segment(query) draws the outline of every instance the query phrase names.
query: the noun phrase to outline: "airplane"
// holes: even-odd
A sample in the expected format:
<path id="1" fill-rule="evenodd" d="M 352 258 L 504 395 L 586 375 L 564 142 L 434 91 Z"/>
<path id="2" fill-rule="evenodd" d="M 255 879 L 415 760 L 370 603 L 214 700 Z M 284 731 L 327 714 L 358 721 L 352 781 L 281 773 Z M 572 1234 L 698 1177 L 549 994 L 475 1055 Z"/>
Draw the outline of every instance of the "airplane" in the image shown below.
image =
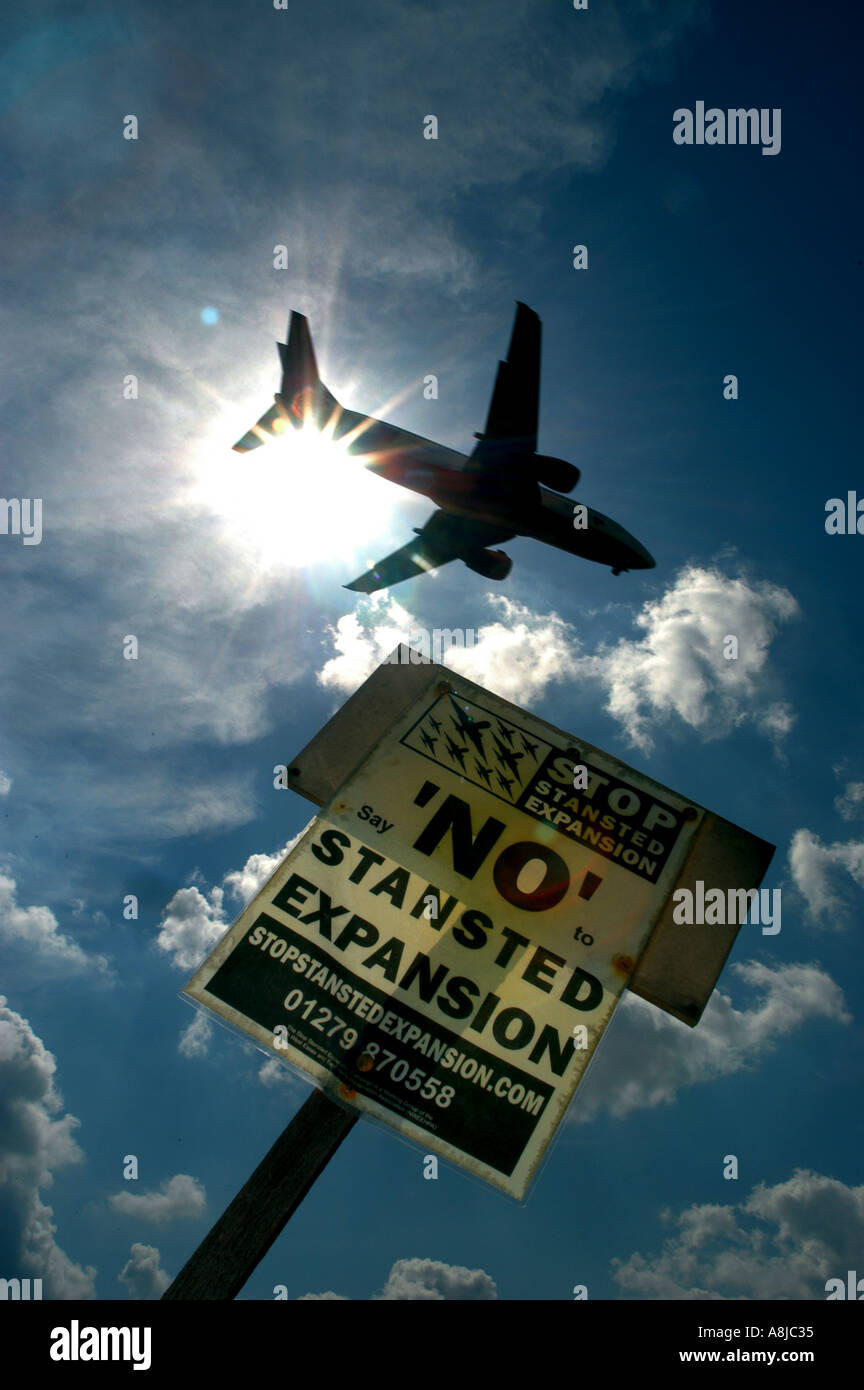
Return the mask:
<path id="1" fill-rule="evenodd" d="M 490 778 L 491 778 L 492 769 L 484 766 L 476 758 L 475 760 L 476 768 L 477 772 L 488 786 L 491 786 Z"/>
<path id="2" fill-rule="evenodd" d="M 509 795 L 514 782 L 514 778 L 507 778 L 499 771 L 497 774 L 498 782 L 507 793 Z"/>
<path id="3" fill-rule="evenodd" d="M 481 756 L 485 756 L 485 752 L 482 737 L 482 731 L 490 727 L 490 720 L 474 722 L 451 697 L 451 702 L 456 716 L 455 720 L 451 715 L 451 721 L 459 734 L 470 739 Z"/>
<path id="4" fill-rule="evenodd" d="M 437 739 L 430 736 L 425 730 L 421 730 L 420 735 L 421 740 L 428 749 L 430 753 L 434 755 Z"/>
<path id="5" fill-rule="evenodd" d="M 656 562 L 643 545 L 615 521 L 586 506 L 576 525 L 575 504 L 562 495 L 573 491 L 581 472 L 573 463 L 537 452 L 541 339 L 541 322 L 535 311 L 518 300 L 507 358 L 499 364 L 485 426 L 470 457 L 378 419 L 342 407 L 320 379 L 307 318 L 295 310 L 291 314 L 287 344 L 278 343 L 283 378 L 273 405 L 232 448 L 242 454 L 284 434 L 289 425 L 298 430 L 308 424 L 339 442 L 370 471 L 430 499 L 437 507 L 423 527 L 414 529 L 416 538 L 343 587 L 369 594 L 459 559 L 474 573 L 498 582 L 507 578 L 513 560 L 496 546 L 522 535 L 612 568 L 613 576 L 634 569 L 654 568 Z"/>
<path id="6" fill-rule="evenodd" d="M 458 760 L 461 769 L 465 771 L 464 757 L 469 751 L 467 747 L 458 747 L 448 735 L 446 738 L 446 747 L 451 760 Z"/>
<path id="7" fill-rule="evenodd" d="M 519 752 L 515 752 L 504 746 L 496 737 L 493 740 L 496 746 L 497 754 L 499 761 L 503 762 L 513 773 L 515 777 L 519 777 L 519 773 L 517 765 L 518 761 L 524 757 L 524 753 Z"/>

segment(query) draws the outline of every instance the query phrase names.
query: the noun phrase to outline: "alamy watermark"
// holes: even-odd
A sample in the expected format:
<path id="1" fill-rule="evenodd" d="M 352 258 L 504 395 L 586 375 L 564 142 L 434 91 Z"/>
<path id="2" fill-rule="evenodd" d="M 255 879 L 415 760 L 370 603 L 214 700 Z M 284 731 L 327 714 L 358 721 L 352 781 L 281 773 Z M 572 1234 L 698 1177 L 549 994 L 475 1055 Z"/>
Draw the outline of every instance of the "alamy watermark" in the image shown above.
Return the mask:
<path id="1" fill-rule="evenodd" d="M 42 1299 L 42 1279 L 16 1278 L 8 1279 L 0 1277 L 0 1300 L 26 1301 Z"/>
<path id="2" fill-rule="evenodd" d="M 781 149 L 781 108 L 738 108 L 734 109 L 706 108 L 704 101 L 696 101 L 694 112 L 687 108 L 677 108 L 673 114 L 673 141 L 679 145 L 762 144 L 762 155 L 777 155 Z"/>
<path id="3" fill-rule="evenodd" d="M 471 629 L 437 629 L 409 628 L 405 643 L 395 649 L 386 659 L 385 664 L 420 664 L 425 660 L 430 660 L 434 663 L 440 663 L 444 654 L 451 647 L 471 648 L 479 641 L 479 630 Z"/>
<path id="4" fill-rule="evenodd" d="M 828 1279 L 825 1284 L 825 1289 L 827 1300 L 843 1300 L 864 1301 L 864 1278 L 859 1279 L 856 1271 L 848 1270 L 845 1281 L 838 1277 Z"/>
<path id="5" fill-rule="evenodd" d="M 42 499 L 16 498 L 0 498 L 0 534 L 9 535 L 21 535 L 24 545 L 37 545 L 41 543 L 42 535 Z"/>
<path id="6" fill-rule="evenodd" d="M 88 1326 L 81 1327 L 77 1319 L 72 1319 L 70 1327 L 58 1326 L 52 1329 L 49 1356 L 53 1361 L 132 1361 L 134 1371 L 150 1369 L 152 1328 Z"/>
<path id="7" fill-rule="evenodd" d="M 706 888 L 703 880 L 696 880 L 695 890 L 684 888 L 673 891 L 672 898 L 676 905 L 672 915 L 675 924 L 741 925 L 749 918 L 754 925 L 762 924 L 762 935 L 777 935 L 781 929 L 781 890 L 734 889 Z"/>
<path id="8" fill-rule="evenodd" d="M 856 492 L 849 490 L 845 500 L 841 498 L 829 498 L 825 504 L 826 517 L 825 522 L 825 531 L 830 535 L 845 535 L 864 534 L 864 497 L 858 500 Z"/>

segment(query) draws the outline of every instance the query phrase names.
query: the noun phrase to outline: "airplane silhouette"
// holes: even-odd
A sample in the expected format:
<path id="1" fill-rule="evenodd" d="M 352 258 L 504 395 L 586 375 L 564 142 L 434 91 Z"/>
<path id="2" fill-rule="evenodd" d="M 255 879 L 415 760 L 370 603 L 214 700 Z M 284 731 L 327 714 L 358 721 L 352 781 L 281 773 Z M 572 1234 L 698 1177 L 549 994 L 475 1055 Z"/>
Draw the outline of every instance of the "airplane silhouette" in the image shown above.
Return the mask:
<path id="1" fill-rule="evenodd" d="M 512 747 L 513 731 L 503 724 L 500 720 L 496 720 L 496 721 L 500 735 L 507 740 L 507 741 Z"/>
<path id="2" fill-rule="evenodd" d="M 475 721 L 451 698 L 451 702 L 458 720 L 453 722 L 458 732 L 472 741 L 476 749 L 481 756 L 485 756 L 485 751 L 482 739 L 482 731 L 490 727 L 490 720 Z"/>
<path id="3" fill-rule="evenodd" d="M 491 775 L 492 769 L 484 766 L 477 760 L 475 758 L 476 767 L 477 771 L 487 785 L 491 787 Z"/>
<path id="4" fill-rule="evenodd" d="M 366 469 L 432 500 L 437 508 L 411 541 L 344 587 L 369 594 L 457 559 L 485 579 L 504 580 L 513 562 L 502 550 L 489 548 L 522 535 L 610 567 L 613 574 L 656 565 L 648 551 L 618 523 L 580 503 L 579 521 L 574 504 L 561 494 L 571 492 L 582 475 L 571 462 L 537 453 L 541 340 L 541 321 L 533 310 L 518 301 L 507 358 L 499 364 L 486 424 L 470 457 L 370 416 L 342 407 L 320 379 L 306 316 L 292 310 L 287 344 L 278 343 L 283 379 L 272 406 L 233 447 L 241 454 L 308 423 L 361 459 Z"/>
<path id="5" fill-rule="evenodd" d="M 428 721 L 435 731 L 437 735 L 440 731 L 441 727 L 441 723 L 435 720 L 431 713 L 428 717 Z"/>
<path id="6" fill-rule="evenodd" d="M 422 729 L 420 735 L 421 740 L 430 752 L 434 754 L 435 746 L 437 739 L 432 738 Z"/>
<path id="7" fill-rule="evenodd" d="M 496 738 L 494 738 L 497 752 L 499 758 L 518 778 L 519 772 L 517 765 L 518 761 L 524 757 L 524 753 L 516 753 L 506 747 Z"/>
<path id="8" fill-rule="evenodd" d="M 535 757 L 539 745 L 528 740 L 523 731 L 521 735 L 524 747 L 530 756 Z"/>
<path id="9" fill-rule="evenodd" d="M 463 748 L 458 747 L 447 734 L 446 739 L 447 750 L 452 759 L 457 759 L 462 770 L 465 770 L 464 756 L 468 753 L 467 747 Z"/>
<path id="10" fill-rule="evenodd" d="M 510 795 L 510 790 L 513 784 L 514 779 L 504 777 L 502 773 L 499 770 L 496 775 L 500 784 L 506 792 Z"/>

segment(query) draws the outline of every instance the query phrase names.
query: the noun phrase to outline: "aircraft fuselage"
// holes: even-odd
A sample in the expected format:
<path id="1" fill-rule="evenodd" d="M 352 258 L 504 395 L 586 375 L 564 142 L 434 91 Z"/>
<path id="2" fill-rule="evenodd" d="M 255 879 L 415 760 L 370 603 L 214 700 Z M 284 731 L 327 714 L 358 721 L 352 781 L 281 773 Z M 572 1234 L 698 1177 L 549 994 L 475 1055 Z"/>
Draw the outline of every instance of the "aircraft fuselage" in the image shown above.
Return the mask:
<path id="1" fill-rule="evenodd" d="M 384 422 L 340 407 L 327 426 L 327 432 L 371 472 L 432 500 L 437 506 L 466 520 L 500 527 L 514 535 L 525 536 L 612 568 L 614 572 L 650 568 L 656 563 L 648 551 L 617 522 L 590 507 L 542 486 L 531 477 L 530 455 L 503 456 L 496 469 L 480 469 L 470 457 Z M 576 506 L 584 507 L 578 519 L 588 522 L 583 528 L 573 524 Z"/>

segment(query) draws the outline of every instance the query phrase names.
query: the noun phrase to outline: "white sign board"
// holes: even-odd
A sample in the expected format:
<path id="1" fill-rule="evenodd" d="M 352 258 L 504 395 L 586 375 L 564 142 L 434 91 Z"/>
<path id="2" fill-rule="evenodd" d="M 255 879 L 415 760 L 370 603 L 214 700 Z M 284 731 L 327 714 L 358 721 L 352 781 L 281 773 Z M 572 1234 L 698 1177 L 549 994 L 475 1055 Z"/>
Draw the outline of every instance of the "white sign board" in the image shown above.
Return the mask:
<path id="1" fill-rule="evenodd" d="M 521 1200 L 664 906 L 704 812 L 586 743 L 574 749 L 571 737 L 466 682 L 466 692 L 431 683 L 366 757 L 196 974 L 185 992 L 312 1077 L 322 1088 Z"/>

